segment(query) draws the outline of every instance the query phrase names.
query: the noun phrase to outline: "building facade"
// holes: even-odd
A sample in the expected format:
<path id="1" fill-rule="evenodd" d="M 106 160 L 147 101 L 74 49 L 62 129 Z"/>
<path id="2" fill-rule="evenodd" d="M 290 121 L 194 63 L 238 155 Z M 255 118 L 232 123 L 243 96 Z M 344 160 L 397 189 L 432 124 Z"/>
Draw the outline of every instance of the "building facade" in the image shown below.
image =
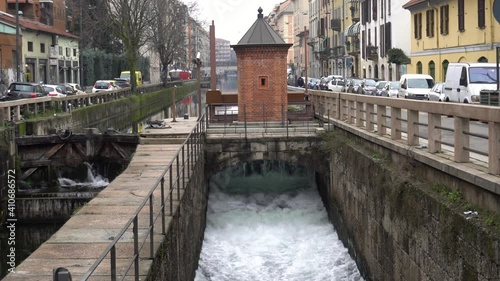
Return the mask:
<path id="1" fill-rule="evenodd" d="M 496 62 L 496 48 L 500 41 L 500 25 L 495 19 L 493 13 L 493 0 L 479 0 L 475 1 L 461 0 L 451 0 L 433 1 L 430 5 L 428 1 L 418 0 L 411 0 L 402 6 L 411 13 L 410 19 L 411 23 L 411 65 L 408 65 L 407 73 L 422 73 L 432 75 L 436 81 L 445 81 L 447 67 L 450 62 Z"/>
<path id="2" fill-rule="evenodd" d="M 9 84 L 17 80 L 17 74 L 16 65 L 19 66 L 19 80 L 28 82 L 59 83 L 80 83 L 79 41 L 79 37 L 67 31 L 74 30 L 74 19 L 70 16 L 75 8 L 76 1 L 55 0 L 51 1 L 36 0 L 32 1 L 19 1 L 19 36 L 20 62 L 16 64 L 16 37 L 15 0 L 8 0 L 0 5 L 1 36 L 6 39 L 1 41 L 0 46 L 1 68 L 3 84 Z"/>
<path id="3" fill-rule="evenodd" d="M 294 14 L 293 5 L 291 0 L 287 0 L 283 2 L 274 6 L 273 10 L 271 12 L 266 18 L 266 19 L 269 24 L 280 36 L 286 43 L 294 44 L 294 33 L 294 26 L 293 22 L 294 18 Z M 294 49 L 290 48 L 288 51 L 287 60 L 286 60 L 289 67 L 293 66 L 294 53 Z"/>
<path id="4" fill-rule="evenodd" d="M 411 41 L 409 30 L 410 22 L 410 13 L 401 6 L 408 0 L 371 0 L 369 1 L 363 1 L 360 6 L 361 18 L 361 66 L 362 72 L 360 77 L 365 78 L 372 78 L 391 81 L 399 79 L 398 75 L 405 73 L 405 66 L 399 66 L 403 68 L 397 71 L 395 65 L 388 63 L 387 51 L 394 47 L 401 49 L 408 55 L 411 53 L 410 47 Z"/>
<path id="5" fill-rule="evenodd" d="M 309 28 L 308 11 L 309 11 L 308 4 L 308 0 L 292 0 L 291 3 L 293 11 L 293 48 L 293 64 L 289 66 L 293 75 L 293 79 L 305 75 L 305 62 L 306 40 L 305 36 L 306 32 Z"/>

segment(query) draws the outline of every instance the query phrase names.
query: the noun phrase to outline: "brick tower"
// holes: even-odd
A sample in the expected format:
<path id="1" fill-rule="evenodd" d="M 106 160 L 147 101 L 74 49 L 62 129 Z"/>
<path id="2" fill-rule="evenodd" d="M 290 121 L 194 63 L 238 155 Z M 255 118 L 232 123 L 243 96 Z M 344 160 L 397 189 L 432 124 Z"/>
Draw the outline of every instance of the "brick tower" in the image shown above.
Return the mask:
<path id="1" fill-rule="evenodd" d="M 262 10 L 259 6 L 257 19 L 255 22 L 236 45 L 231 45 L 235 52 L 237 57 L 238 83 L 238 121 L 254 122 L 271 121 L 282 121 L 287 120 L 286 112 L 288 107 L 287 94 L 287 58 L 288 50 L 292 45 L 284 42 L 284 41 L 263 18 Z"/>

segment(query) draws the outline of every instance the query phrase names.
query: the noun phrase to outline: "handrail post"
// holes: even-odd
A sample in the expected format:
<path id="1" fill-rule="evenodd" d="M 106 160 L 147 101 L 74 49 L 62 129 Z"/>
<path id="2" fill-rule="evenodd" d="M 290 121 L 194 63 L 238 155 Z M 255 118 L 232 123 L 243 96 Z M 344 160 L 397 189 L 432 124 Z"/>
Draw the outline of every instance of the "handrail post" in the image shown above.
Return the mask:
<path id="1" fill-rule="evenodd" d="M 134 262 L 135 280 L 138 281 L 139 281 L 139 258 L 138 241 L 139 237 L 138 236 L 138 216 L 136 215 L 133 220 L 133 231 L 134 239 Z"/>
<path id="2" fill-rule="evenodd" d="M 419 112 L 415 110 L 407 110 L 407 145 L 411 146 L 415 146 L 419 145 L 419 139 L 418 135 L 419 133 Z M 456 131 L 456 126 L 455 128 L 455 133 Z M 455 147 L 455 151 L 456 153 L 456 149 Z"/>
<path id="3" fill-rule="evenodd" d="M 489 145 L 489 172 L 494 175 L 500 175 L 500 145 L 498 140 L 500 139 L 500 123 L 496 122 L 489 122 L 489 137 L 488 141 Z"/>
<path id="4" fill-rule="evenodd" d="M 181 149 L 182 151 L 182 185 L 184 189 L 186 187 L 185 182 L 185 146 L 183 145 Z"/>
<path id="5" fill-rule="evenodd" d="M 176 159 L 176 168 L 177 172 L 176 170 L 177 176 L 177 187 L 178 197 L 178 201 L 180 201 L 180 178 L 179 161 L 179 154 L 177 154 Z"/>
<path id="6" fill-rule="evenodd" d="M 151 194 L 149 200 L 150 205 L 149 209 L 150 229 L 150 258 L 153 259 L 154 257 L 154 222 L 153 215 L 154 211 L 153 206 L 154 201 L 153 200 L 153 194 Z"/>
<path id="7" fill-rule="evenodd" d="M 394 140 L 400 140 L 401 138 L 401 108 L 399 108 L 391 107 L 391 139 Z"/>
<path id="8" fill-rule="evenodd" d="M 164 183 L 164 177 L 162 177 L 161 180 L 161 204 L 162 222 L 162 234 L 163 234 L 167 233 L 165 231 L 166 226 L 165 219 L 165 200 Z"/>
<path id="9" fill-rule="evenodd" d="M 442 130 L 437 127 L 441 127 L 441 116 L 440 114 L 436 114 L 428 113 L 428 149 L 430 153 L 434 153 L 441 152 L 441 131 Z"/>
<path id="10" fill-rule="evenodd" d="M 111 271 L 111 281 L 116 281 L 116 245 L 113 245 L 110 251 L 110 255 Z"/>
<path id="11" fill-rule="evenodd" d="M 170 166 L 169 169 L 169 178 L 170 187 L 169 185 L 170 197 L 170 216 L 173 216 L 173 187 L 172 170 L 172 166 Z"/>
<path id="12" fill-rule="evenodd" d="M 469 132 L 470 128 L 469 127 L 469 123 L 470 123 L 469 119 L 464 118 L 455 116 L 454 119 L 454 158 L 455 162 L 463 163 L 465 162 L 469 162 L 470 152 L 465 149 L 469 147 L 470 140 L 469 136 L 463 132 Z"/>

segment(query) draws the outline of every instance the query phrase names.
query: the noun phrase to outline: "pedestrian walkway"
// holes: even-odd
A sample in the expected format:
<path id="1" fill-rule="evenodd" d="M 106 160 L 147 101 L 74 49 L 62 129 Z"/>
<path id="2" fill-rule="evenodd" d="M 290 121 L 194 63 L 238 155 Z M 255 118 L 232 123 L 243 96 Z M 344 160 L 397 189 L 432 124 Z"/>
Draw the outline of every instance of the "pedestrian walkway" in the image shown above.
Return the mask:
<path id="1" fill-rule="evenodd" d="M 53 268 L 64 267 L 71 273 L 73 280 L 80 280 L 120 232 L 143 202 L 152 188 L 159 180 L 171 162 L 176 156 L 184 141 L 197 124 L 196 117 L 187 119 L 177 119 L 175 123 L 170 119 L 165 119 L 165 126 L 145 129 L 141 134 L 141 142 L 138 146 L 132 159 L 126 170 L 108 185 L 99 195 L 84 206 L 66 222 L 63 227 L 16 268 L 16 273 L 7 275 L 4 280 L 8 281 L 19 280 L 52 280 Z M 148 203 L 140 212 L 138 218 L 139 243 L 146 242 L 141 250 L 139 272 L 143 281 L 153 260 L 147 258 L 150 254 L 149 236 L 144 235 L 149 229 L 150 216 Z M 129 266 L 134 253 L 133 229 L 131 225 L 116 245 L 116 270 L 118 275 Z M 94 273 L 91 280 L 110 280 L 110 256 L 108 255 Z M 154 235 L 154 246 L 155 250 L 163 240 L 161 224 L 161 218 L 155 222 Z M 158 212 L 161 200 L 160 187 L 153 192 L 154 212 Z M 178 195 L 176 188 L 170 195 L 172 195 L 174 208 L 178 203 L 178 199 L 182 196 L 182 188 Z M 166 222 L 167 228 L 170 220 L 169 212 L 170 204 L 167 208 Z M 132 277 L 134 273 L 133 263 L 128 275 Z M 165 183 L 169 181 L 169 173 L 166 173 Z M 173 175 L 177 175 L 177 170 L 174 165 Z"/>

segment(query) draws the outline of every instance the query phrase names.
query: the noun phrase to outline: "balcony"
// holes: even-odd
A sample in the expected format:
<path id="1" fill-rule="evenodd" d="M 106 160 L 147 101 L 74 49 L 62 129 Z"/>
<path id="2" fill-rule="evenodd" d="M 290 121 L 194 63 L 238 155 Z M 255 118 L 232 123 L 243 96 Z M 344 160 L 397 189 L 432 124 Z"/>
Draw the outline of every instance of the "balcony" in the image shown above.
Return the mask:
<path id="1" fill-rule="evenodd" d="M 370 60 L 378 60 L 378 46 L 374 46 L 371 45 L 367 46 L 366 47 L 366 51 L 367 59 Z"/>
<path id="2" fill-rule="evenodd" d="M 335 31 L 340 32 L 341 30 L 341 19 L 335 18 L 331 20 L 331 29 Z"/>
<path id="3" fill-rule="evenodd" d="M 352 42 L 348 41 L 346 43 L 346 50 L 349 55 L 354 56 L 359 55 L 361 50 L 360 49 L 360 44 L 359 40 L 353 40 Z"/>

